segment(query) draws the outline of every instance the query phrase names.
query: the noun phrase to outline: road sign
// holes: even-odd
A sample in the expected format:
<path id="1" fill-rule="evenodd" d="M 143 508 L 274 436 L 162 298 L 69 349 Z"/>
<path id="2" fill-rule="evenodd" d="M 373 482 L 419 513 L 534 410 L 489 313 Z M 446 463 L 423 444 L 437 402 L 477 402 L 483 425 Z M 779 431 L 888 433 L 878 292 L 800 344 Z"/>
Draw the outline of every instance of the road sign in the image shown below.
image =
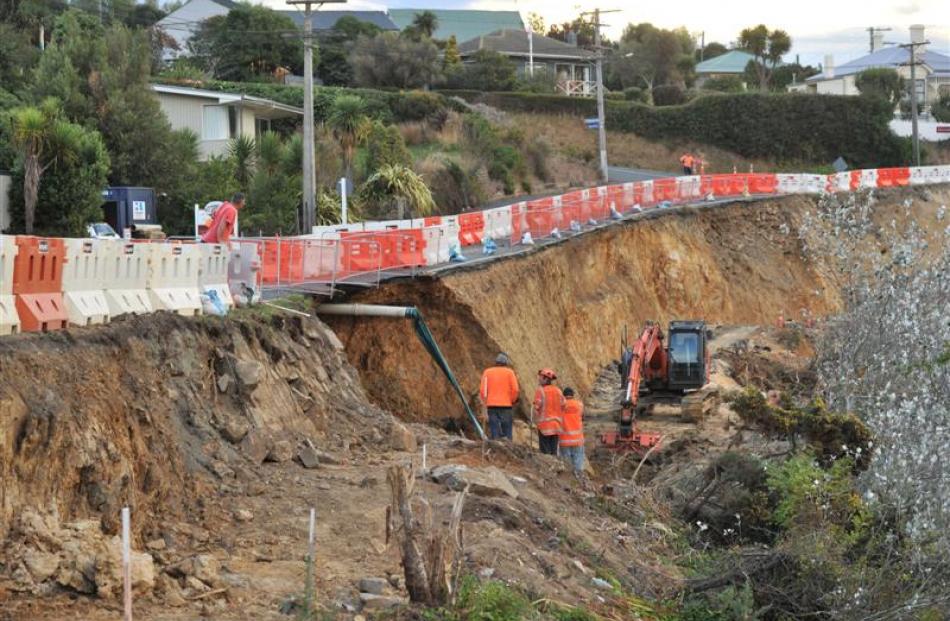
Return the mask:
<path id="1" fill-rule="evenodd" d="M 936 128 L 936 132 L 939 133 L 950 133 L 950 125 L 937 125 Z"/>
<path id="2" fill-rule="evenodd" d="M 592 118 L 588 118 L 584 119 L 585 124 L 588 129 L 599 129 L 599 120 L 596 116 Z"/>

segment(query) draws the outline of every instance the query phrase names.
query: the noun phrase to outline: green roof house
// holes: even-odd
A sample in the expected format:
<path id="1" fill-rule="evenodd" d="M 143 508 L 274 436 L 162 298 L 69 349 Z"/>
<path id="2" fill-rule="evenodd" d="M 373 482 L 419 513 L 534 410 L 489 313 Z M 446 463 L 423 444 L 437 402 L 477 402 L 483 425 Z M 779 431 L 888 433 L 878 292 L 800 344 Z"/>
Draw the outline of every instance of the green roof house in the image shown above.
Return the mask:
<path id="1" fill-rule="evenodd" d="M 742 77 L 749 61 L 754 60 L 753 54 L 740 50 L 732 50 L 726 53 L 704 61 L 696 65 L 695 69 L 697 76 L 697 86 L 702 86 L 703 82 L 711 78 L 717 78 L 727 76 L 735 76 Z"/>
<path id="2" fill-rule="evenodd" d="M 389 18 L 402 30 L 411 25 L 416 15 L 427 10 L 435 14 L 437 21 L 437 28 L 433 35 L 435 39 L 447 39 L 454 34 L 457 42 L 461 42 L 502 30 L 509 29 L 524 30 L 525 26 L 519 11 L 462 10 L 412 8 L 389 9 Z"/>

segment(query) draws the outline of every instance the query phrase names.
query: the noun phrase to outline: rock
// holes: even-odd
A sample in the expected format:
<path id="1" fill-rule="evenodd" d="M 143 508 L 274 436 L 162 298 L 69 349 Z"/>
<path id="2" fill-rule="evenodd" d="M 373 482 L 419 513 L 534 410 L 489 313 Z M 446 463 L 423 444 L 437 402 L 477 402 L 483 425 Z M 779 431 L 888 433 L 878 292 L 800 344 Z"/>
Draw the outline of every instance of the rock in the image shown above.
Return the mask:
<path id="1" fill-rule="evenodd" d="M 470 468 L 464 465 L 446 464 L 435 468 L 432 472 L 432 479 L 454 490 L 460 491 L 469 486 L 472 493 L 483 496 L 499 496 L 506 495 L 512 498 L 518 498 L 519 494 L 503 472 L 493 466 L 482 469 Z"/>
<path id="2" fill-rule="evenodd" d="M 588 570 L 580 561 L 575 559 L 573 562 L 574 567 L 583 574 L 586 575 L 588 574 Z"/>
<path id="3" fill-rule="evenodd" d="M 209 466 L 210 470 L 221 479 L 230 479 L 235 477 L 235 471 L 222 461 L 214 460 Z"/>
<path id="4" fill-rule="evenodd" d="M 600 578 L 594 577 L 592 580 L 593 584 L 597 587 L 604 590 L 612 590 L 613 586 L 607 581 Z"/>
<path id="5" fill-rule="evenodd" d="M 202 581 L 193 576 L 189 576 L 185 578 L 185 587 L 190 590 L 194 594 L 201 594 L 212 589 Z"/>
<path id="6" fill-rule="evenodd" d="M 219 392 L 222 393 L 226 393 L 233 382 L 233 379 L 230 374 L 226 373 L 218 377 L 216 384 Z"/>
<path id="7" fill-rule="evenodd" d="M 282 463 L 292 460 L 294 456 L 294 448 L 292 443 L 287 440 L 281 440 L 274 442 L 268 453 L 265 461 Z"/>
<path id="8" fill-rule="evenodd" d="M 241 442 L 240 446 L 243 453 L 255 464 L 259 464 L 265 461 L 268 456 L 270 448 L 270 439 L 263 430 L 257 429 L 251 429 L 245 436 Z"/>
<path id="9" fill-rule="evenodd" d="M 253 514 L 251 511 L 244 509 L 238 509 L 234 515 L 235 519 L 240 522 L 248 522 L 253 520 Z"/>
<path id="10" fill-rule="evenodd" d="M 314 469 L 320 467 L 320 461 L 317 452 L 314 448 L 304 445 L 298 452 L 297 459 L 306 469 Z"/>
<path id="11" fill-rule="evenodd" d="M 332 348 L 338 351 L 343 351 L 344 348 L 343 345 L 333 330 L 329 329 L 325 329 L 324 333 Z"/>
<path id="12" fill-rule="evenodd" d="M 238 444 L 246 437 L 250 430 L 250 426 L 247 420 L 239 416 L 226 416 L 220 428 L 221 435 L 232 444 Z"/>
<path id="13" fill-rule="evenodd" d="M 246 388 L 252 389 L 258 385 L 263 378 L 264 374 L 264 365 L 255 360 L 239 360 L 234 364 L 234 368 L 238 381 Z"/>
<path id="14" fill-rule="evenodd" d="M 117 535 L 108 540 L 103 539 L 99 545 L 99 553 L 96 558 L 94 579 L 97 593 L 101 598 L 121 598 L 123 590 L 123 568 L 121 550 L 121 541 Z M 147 553 L 133 551 L 131 553 L 131 575 L 133 591 L 144 593 L 149 593 L 155 588 L 155 568 L 152 556 Z"/>
<path id="15" fill-rule="evenodd" d="M 191 558 L 192 566 L 192 575 L 209 586 L 214 587 L 221 585 L 220 575 L 220 564 L 216 558 L 209 554 L 201 554 Z"/>
<path id="16" fill-rule="evenodd" d="M 28 549 L 23 556 L 23 561 L 33 581 L 37 583 L 44 582 L 53 576 L 59 568 L 60 559 L 57 555 L 34 549 Z"/>
<path id="17" fill-rule="evenodd" d="M 385 596 L 368 593 L 360 593 L 359 597 L 364 610 L 370 611 L 377 610 L 385 610 L 397 607 L 405 603 L 403 599 L 396 597 Z"/>
<path id="18" fill-rule="evenodd" d="M 158 538 L 153 540 L 149 541 L 145 544 L 147 549 L 153 551 L 161 551 L 166 549 L 166 541 L 162 538 Z"/>
<path id="19" fill-rule="evenodd" d="M 392 449 L 397 451 L 414 452 L 417 450 L 417 442 L 415 436 L 408 427 L 398 422 L 394 421 L 390 428 L 389 437 L 389 442 Z"/>
<path id="20" fill-rule="evenodd" d="M 337 455 L 324 451 L 314 449 L 316 454 L 320 461 L 322 463 L 334 465 L 342 465 L 346 463 L 345 459 Z"/>
<path id="21" fill-rule="evenodd" d="M 367 593 L 377 595 L 382 595 L 389 583 L 386 579 L 377 577 L 364 577 L 359 580 L 359 589 L 361 593 Z"/>
<path id="22" fill-rule="evenodd" d="M 160 599 L 163 603 L 169 606 L 176 607 L 184 606 L 187 602 L 183 595 L 178 581 L 167 575 L 162 575 L 158 577 L 156 589 Z"/>
<path id="23" fill-rule="evenodd" d="M 479 577 L 485 580 L 489 579 L 493 577 L 495 573 L 495 568 L 482 568 L 478 573 Z"/>

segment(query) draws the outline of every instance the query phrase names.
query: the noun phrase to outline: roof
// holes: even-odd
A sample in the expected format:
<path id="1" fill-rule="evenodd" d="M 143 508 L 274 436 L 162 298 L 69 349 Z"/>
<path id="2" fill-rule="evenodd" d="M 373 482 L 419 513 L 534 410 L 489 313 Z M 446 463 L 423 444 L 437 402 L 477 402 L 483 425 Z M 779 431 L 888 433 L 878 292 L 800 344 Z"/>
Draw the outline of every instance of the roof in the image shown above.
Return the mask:
<path id="1" fill-rule="evenodd" d="M 888 46 L 869 54 L 855 59 L 834 68 L 834 76 L 830 78 L 823 73 L 808 78 L 805 82 L 816 82 L 839 78 L 843 76 L 855 74 L 870 68 L 895 68 L 905 64 L 910 60 L 909 50 L 898 46 Z M 950 77 L 950 56 L 938 53 L 931 50 L 924 50 L 922 57 L 923 63 L 932 69 L 936 75 Z"/>
<path id="2" fill-rule="evenodd" d="M 220 105 L 239 104 L 260 111 L 281 112 L 303 116 L 303 109 L 268 99 L 241 94 L 179 86 L 160 84 L 151 84 L 150 87 L 155 93 L 200 98 L 212 101 Z"/>
<path id="3" fill-rule="evenodd" d="M 447 39 L 454 34 L 457 43 L 500 30 L 507 29 L 524 30 L 525 26 L 519 11 L 461 10 L 413 8 L 389 9 L 389 18 L 402 30 L 411 24 L 416 14 L 427 10 L 432 12 L 437 17 L 437 28 L 432 37 L 438 39 Z"/>
<path id="4" fill-rule="evenodd" d="M 362 22 L 374 24 L 382 30 L 400 30 L 384 11 L 356 11 L 330 10 L 328 11 L 313 11 L 313 30 L 331 30 L 340 18 L 347 16 L 351 16 Z M 281 10 L 277 12 L 294 20 L 298 27 L 303 27 L 304 16 L 302 12 L 294 10 Z"/>
<path id="5" fill-rule="evenodd" d="M 497 31 L 462 42 L 458 47 L 460 56 L 471 55 L 480 50 L 488 50 L 510 56 L 527 56 L 529 52 L 528 33 L 524 30 L 505 29 Z M 558 58 L 580 60 L 592 60 L 595 56 L 594 52 L 555 39 L 535 34 L 532 38 L 533 56 L 537 58 Z"/>
<path id="6" fill-rule="evenodd" d="M 743 74 L 749 61 L 754 59 L 753 55 L 742 50 L 732 50 L 723 54 L 702 62 L 696 65 L 695 70 L 697 74 Z"/>

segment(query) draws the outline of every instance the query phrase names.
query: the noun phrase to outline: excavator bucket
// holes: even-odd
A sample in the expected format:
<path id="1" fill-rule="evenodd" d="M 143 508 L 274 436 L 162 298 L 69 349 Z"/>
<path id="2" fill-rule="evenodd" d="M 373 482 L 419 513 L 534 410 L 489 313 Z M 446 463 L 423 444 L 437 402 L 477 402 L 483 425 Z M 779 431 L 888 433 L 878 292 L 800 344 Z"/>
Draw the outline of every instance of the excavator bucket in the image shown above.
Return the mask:
<path id="1" fill-rule="evenodd" d="M 617 431 L 610 431 L 602 434 L 600 438 L 601 446 L 607 449 L 618 451 L 632 451 L 642 455 L 652 448 L 658 446 L 660 442 L 661 436 L 657 433 L 634 431 L 626 436 Z"/>

